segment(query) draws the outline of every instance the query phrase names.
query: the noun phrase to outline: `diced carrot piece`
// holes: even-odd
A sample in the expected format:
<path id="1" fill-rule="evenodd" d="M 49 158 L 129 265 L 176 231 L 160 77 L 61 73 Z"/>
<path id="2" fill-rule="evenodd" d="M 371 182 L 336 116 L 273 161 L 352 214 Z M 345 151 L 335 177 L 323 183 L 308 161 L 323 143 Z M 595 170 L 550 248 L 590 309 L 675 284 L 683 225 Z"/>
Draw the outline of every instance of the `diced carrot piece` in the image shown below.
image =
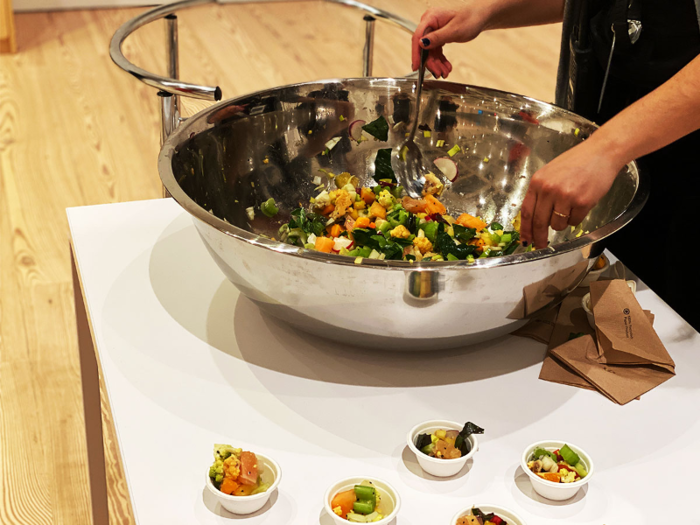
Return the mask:
<path id="1" fill-rule="evenodd" d="M 426 211 L 430 214 L 442 214 L 446 213 L 446 209 L 444 205 L 432 195 L 425 195 L 426 207 Z"/>
<path id="2" fill-rule="evenodd" d="M 369 225 L 369 228 L 372 229 L 376 229 L 376 224 L 375 222 L 371 222 Z"/>
<path id="3" fill-rule="evenodd" d="M 331 214 L 335 209 L 335 206 L 331 204 L 329 204 L 323 208 L 321 212 L 322 215 L 327 216 Z"/>
<path id="4" fill-rule="evenodd" d="M 361 190 L 361 197 L 364 201 L 365 203 L 369 205 L 373 203 L 376 199 L 376 197 L 374 193 L 371 189 L 364 187 Z"/>
<path id="5" fill-rule="evenodd" d="M 326 253 L 331 253 L 332 249 L 333 249 L 334 243 L 333 239 L 326 237 L 316 237 L 315 248 L 318 251 Z"/>
<path id="6" fill-rule="evenodd" d="M 386 209 L 377 202 L 375 201 L 371 206 L 369 212 L 371 217 L 375 217 L 385 219 L 386 217 Z"/>
<path id="7" fill-rule="evenodd" d="M 473 216 L 466 213 L 462 213 L 457 219 L 457 224 L 461 225 L 468 228 L 475 228 L 478 232 L 487 227 L 487 223 L 478 218 Z"/>
<path id="8" fill-rule="evenodd" d="M 333 224 L 333 225 L 327 228 L 328 233 L 333 237 L 337 237 L 341 234 L 342 230 L 342 228 L 340 224 Z"/>
<path id="9" fill-rule="evenodd" d="M 371 220 L 367 217 L 359 217 L 355 222 L 355 228 L 365 228 L 369 227 Z"/>
<path id="10" fill-rule="evenodd" d="M 340 515 L 343 519 L 347 519 L 347 513 L 353 510 L 353 505 L 357 500 L 354 489 L 352 489 L 347 491 L 341 492 L 334 496 L 331 502 L 331 508 L 335 509 L 339 507 L 342 510 Z"/>
<path id="11" fill-rule="evenodd" d="M 220 487 L 220 491 L 226 494 L 231 494 L 240 486 L 233 478 L 227 477 L 223 479 Z"/>

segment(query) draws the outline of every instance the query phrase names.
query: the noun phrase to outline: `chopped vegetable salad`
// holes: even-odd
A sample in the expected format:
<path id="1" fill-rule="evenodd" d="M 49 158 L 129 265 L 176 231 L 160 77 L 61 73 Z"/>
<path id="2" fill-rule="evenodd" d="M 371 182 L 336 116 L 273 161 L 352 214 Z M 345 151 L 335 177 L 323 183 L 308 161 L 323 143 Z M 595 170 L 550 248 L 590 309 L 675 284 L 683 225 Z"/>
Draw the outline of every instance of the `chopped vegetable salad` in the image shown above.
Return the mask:
<path id="1" fill-rule="evenodd" d="M 351 489 L 336 494 L 331 501 L 331 508 L 335 514 L 351 522 L 358 523 L 370 523 L 379 521 L 385 517 L 391 511 L 386 509 L 379 492 L 371 481 L 364 481 L 360 484 L 355 486 Z"/>
<path id="2" fill-rule="evenodd" d="M 566 444 L 562 448 L 553 451 L 549 451 L 543 448 L 539 448 L 534 451 L 527 465 L 529 469 L 543 479 L 556 483 L 571 483 L 579 481 L 588 475 L 586 467 L 581 461 L 580 457 Z"/>
<path id="3" fill-rule="evenodd" d="M 415 443 L 416 447 L 423 453 L 429 456 L 441 459 L 456 459 L 467 455 L 471 450 L 471 444 L 468 438 L 473 434 L 483 434 L 485 430 L 470 422 L 467 422 L 461 431 L 440 429 L 430 433 L 419 434 L 416 438 Z"/>
<path id="4" fill-rule="evenodd" d="M 209 475 L 215 487 L 225 494 L 236 496 L 247 496 L 266 492 L 271 485 L 263 482 L 261 475 L 263 467 L 254 453 L 223 444 L 216 444 L 214 448 L 214 462 L 210 468 Z"/>
<path id="5" fill-rule="evenodd" d="M 324 188 L 312 199 L 308 208 L 300 207 L 292 211 L 290 220 L 279 229 L 280 240 L 307 249 L 359 258 L 416 261 L 466 260 L 473 262 L 476 258 L 495 257 L 512 254 L 519 244 L 518 219 L 509 230 L 498 222 L 487 223 L 479 217 L 464 213 L 455 218 L 447 213 L 447 209 L 438 198 L 444 186 L 432 172 L 427 175 L 422 199 L 414 199 L 404 194 L 403 188 L 392 181 L 382 180 L 374 187 L 360 187 L 358 179 L 348 173 L 342 173 L 334 177 L 337 189 L 330 191 Z"/>
<path id="6" fill-rule="evenodd" d="M 471 510 L 469 514 L 460 517 L 456 525 L 508 525 L 506 521 L 494 513 L 485 513 L 475 506 Z"/>

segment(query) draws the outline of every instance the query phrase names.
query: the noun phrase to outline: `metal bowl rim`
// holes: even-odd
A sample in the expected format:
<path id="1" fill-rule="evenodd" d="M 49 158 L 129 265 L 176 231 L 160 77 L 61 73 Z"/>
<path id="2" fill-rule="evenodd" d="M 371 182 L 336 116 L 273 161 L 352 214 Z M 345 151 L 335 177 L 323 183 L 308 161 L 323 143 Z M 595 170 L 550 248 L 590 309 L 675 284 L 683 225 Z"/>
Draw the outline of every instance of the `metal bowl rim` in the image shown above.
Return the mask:
<path id="1" fill-rule="evenodd" d="M 187 140 L 190 128 L 221 108 L 244 100 L 276 91 L 329 83 L 341 84 L 354 81 L 383 82 L 393 84 L 416 84 L 413 79 L 386 77 L 358 77 L 360 78 L 326 79 L 297 83 L 261 90 L 218 102 L 186 119 L 163 144 L 158 159 L 158 170 L 162 183 L 175 201 L 196 219 L 233 238 L 274 252 L 332 264 L 360 267 L 412 270 L 441 270 L 453 268 L 476 270 L 511 265 L 543 259 L 582 248 L 608 237 L 626 225 L 641 211 L 649 196 L 649 181 L 642 174 L 634 160 L 627 165 L 638 178 L 637 190 L 628 207 L 617 217 L 600 228 L 571 240 L 539 250 L 500 257 L 477 259 L 472 263 L 465 261 L 442 261 L 416 262 L 389 260 L 363 259 L 361 264 L 355 264 L 355 258 L 303 249 L 250 232 L 220 219 L 200 206 L 183 191 L 173 176 L 171 160 L 178 145 Z M 442 85 L 457 86 L 466 92 L 471 90 L 523 100 L 570 117 L 574 120 L 585 123 L 596 129 L 598 125 L 573 112 L 546 102 L 523 95 L 486 87 L 442 81 L 430 80 L 425 83 Z"/>

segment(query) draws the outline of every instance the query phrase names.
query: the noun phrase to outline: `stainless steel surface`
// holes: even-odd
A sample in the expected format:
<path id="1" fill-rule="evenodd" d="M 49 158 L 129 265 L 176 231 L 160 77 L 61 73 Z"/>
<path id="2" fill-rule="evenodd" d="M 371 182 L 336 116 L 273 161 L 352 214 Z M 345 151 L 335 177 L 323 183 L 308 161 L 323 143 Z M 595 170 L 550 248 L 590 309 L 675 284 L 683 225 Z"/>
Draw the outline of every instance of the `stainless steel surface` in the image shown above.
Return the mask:
<path id="1" fill-rule="evenodd" d="M 365 44 L 363 50 L 363 72 L 362 76 L 367 77 L 372 76 L 373 64 L 374 40 L 374 31 L 376 19 L 371 15 L 365 15 L 364 18 L 366 24 L 365 33 Z"/>
<path id="2" fill-rule="evenodd" d="M 160 141 L 162 146 L 178 125 L 179 121 L 177 113 L 177 108 L 175 104 L 175 95 L 161 91 L 158 94 L 161 104 L 161 134 Z M 163 185 L 162 192 L 163 197 L 166 198 L 171 196 L 167 189 Z"/>
<path id="3" fill-rule="evenodd" d="M 222 95 L 221 90 L 218 86 L 205 86 L 181 81 L 176 79 L 164 77 L 147 71 L 131 63 L 122 53 L 121 46 L 128 36 L 136 30 L 149 23 L 164 17 L 179 10 L 204 4 L 212 3 L 216 0 L 182 0 L 182 1 L 159 6 L 143 13 L 125 23 L 115 32 L 110 43 L 110 56 L 117 66 L 148 85 L 175 95 L 179 94 L 194 98 L 213 101 L 219 101 Z"/>
<path id="4" fill-rule="evenodd" d="M 130 34 L 147 24 L 183 9 L 211 3 L 217 3 L 217 0 L 181 0 L 148 10 L 120 26 L 113 36 L 110 43 L 110 56 L 117 66 L 148 85 L 172 94 L 212 101 L 219 101 L 222 97 L 221 89 L 217 86 L 205 86 L 178 80 L 177 76 L 170 73 L 170 78 L 149 72 L 131 63 L 124 55 L 121 48 L 123 43 Z M 410 33 L 414 32 L 417 25 L 406 19 L 383 10 L 352 0 L 322 0 L 327 2 L 361 10 L 377 18 L 394 24 Z M 256 3 L 250 0 L 227 0 L 226 3 Z"/>
<path id="5" fill-rule="evenodd" d="M 372 180 L 375 151 L 402 143 L 405 131 L 391 129 L 388 143 L 368 141 L 357 144 L 348 137 L 348 123 L 356 119 L 370 121 L 381 115 L 395 122 L 408 121 L 415 110 L 413 81 L 402 79 L 361 78 L 299 84 L 268 90 L 217 104 L 187 120 L 166 141 L 159 159 L 159 171 L 164 184 L 179 204 L 190 213 L 207 248 L 227 277 L 260 308 L 304 330 L 342 342 L 388 348 L 427 350 L 473 343 L 514 331 L 534 315 L 561 301 L 581 280 L 602 248 L 596 242 L 620 229 L 640 211 L 649 192 L 634 163 L 621 172 L 610 191 L 575 231 L 551 232 L 549 248 L 495 259 L 478 259 L 472 267 L 464 261 L 416 263 L 368 260 L 358 265 L 350 258 L 304 250 L 273 240 L 280 225 L 288 220 L 290 212 L 316 194 L 314 178 L 319 175 L 328 188 L 333 184 L 318 169 L 352 173 L 366 183 Z M 442 155 L 454 143 L 463 149 L 454 157 L 461 173 L 441 198 L 452 214 L 467 212 L 507 224 L 516 216 L 532 174 L 550 160 L 585 139 L 597 128 L 593 123 L 557 107 L 522 96 L 445 82 L 425 81 L 421 121 L 432 125 L 432 136 L 416 138 L 428 162 Z M 281 210 L 273 220 L 261 215 L 259 205 L 272 196 Z M 327 140 L 342 137 L 328 155 L 322 155 Z M 254 220 L 248 221 L 246 207 L 257 209 Z M 443 149 L 435 145 L 440 138 L 448 143 Z"/>
<path id="6" fill-rule="evenodd" d="M 178 25 L 177 15 L 170 14 L 164 17 L 166 30 L 166 56 L 168 64 L 167 71 L 170 78 L 175 79 L 179 79 L 179 48 Z M 176 123 L 179 123 L 180 109 L 180 104 L 179 95 L 174 95 L 174 102 L 176 118 Z"/>
<path id="7" fill-rule="evenodd" d="M 405 141 L 398 146 L 392 155 L 392 164 L 397 180 L 411 197 L 420 199 L 425 183 L 425 173 L 429 170 L 425 165 L 423 156 L 420 149 L 414 140 L 421 116 L 420 112 L 421 98 L 425 72 L 425 66 L 429 53 L 427 49 L 422 49 L 420 55 L 420 61 L 415 91 L 415 104 L 410 131 Z"/>

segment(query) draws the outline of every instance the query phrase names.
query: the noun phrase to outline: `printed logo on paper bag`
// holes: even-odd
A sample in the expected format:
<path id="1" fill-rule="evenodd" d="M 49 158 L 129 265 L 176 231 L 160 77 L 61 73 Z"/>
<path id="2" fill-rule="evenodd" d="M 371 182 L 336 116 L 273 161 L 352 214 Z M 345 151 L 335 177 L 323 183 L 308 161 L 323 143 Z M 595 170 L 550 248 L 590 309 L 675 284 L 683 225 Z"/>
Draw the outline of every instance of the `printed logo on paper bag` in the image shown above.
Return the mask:
<path id="1" fill-rule="evenodd" d="M 622 313 L 625 315 L 624 319 L 625 331 L 625 335 L 627 339 L 635 339 L 632 330 L 632 321 L 629 308 L 625 308 Z"/>

